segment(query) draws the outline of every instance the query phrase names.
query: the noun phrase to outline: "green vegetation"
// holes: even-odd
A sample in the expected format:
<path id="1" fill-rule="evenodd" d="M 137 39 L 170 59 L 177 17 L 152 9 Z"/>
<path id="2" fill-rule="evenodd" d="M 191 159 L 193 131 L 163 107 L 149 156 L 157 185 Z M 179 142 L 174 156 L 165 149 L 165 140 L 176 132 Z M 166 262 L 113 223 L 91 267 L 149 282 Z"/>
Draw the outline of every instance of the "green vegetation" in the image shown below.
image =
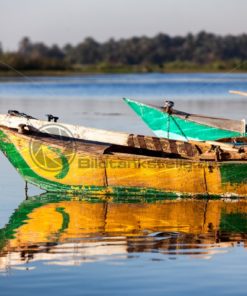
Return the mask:
<path id="1" fill-rule="evenodd" d="M 204 32 L 201 32 L 195 35 L 189 34 L 183 37 L 179 36 L 172 37 L 164 34 L 160 34 L 152 38 L 144 37 L 136 37 L 117 40 L 111 39 L 104 43 L 100 43 L 91 38 L 87 38 L 82 42 L 75 46 L 68 44 L 61 48 L 56 45 L 48 46 L 42 43 L 33 43 L 26 37 L 21 40 L 18 50 L 14 52 L 5 52 L 0 43 L 0 71 L 5 75 L 14 73 L 6 64 L 20 71 L 27 71 L 29 74 L 34 73 L 50 73 L 54 74 L 73 73 L 118 73 L 141 72 L 169 72 L 202 71 L 206 72 L 213 71 L 228 71 L 234 69 L 238 71 L 247 71 L 247 34 L 235 36 L 230 35 L 226 36 L 220 36 Z"/>

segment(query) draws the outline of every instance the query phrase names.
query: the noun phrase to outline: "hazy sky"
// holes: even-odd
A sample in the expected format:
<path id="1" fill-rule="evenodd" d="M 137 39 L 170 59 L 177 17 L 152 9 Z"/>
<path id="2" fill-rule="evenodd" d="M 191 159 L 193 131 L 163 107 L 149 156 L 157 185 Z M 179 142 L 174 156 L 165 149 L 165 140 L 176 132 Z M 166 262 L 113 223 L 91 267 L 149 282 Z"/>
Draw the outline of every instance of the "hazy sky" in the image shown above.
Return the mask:
<path id="1" fill-rule="evenodd" d="M 135 35 L 139 36 L 143 35 L 152 36 L 160 32 L 167 33 L 171 35 L 180 34 L 184 35 L 189 32 L 193 33 L 203 30 L 220 34 L 232 34 L 247 33 L 247 0 L 0 0 L 0 41 L 5 49 L 15 49 L 23 36 L 28 36 L 34 41 L 43 41 L 49 44 L 57 43 L 63 45 L 68 42 L 75 44 L 81 41 L 87 36 L 91 36 L 100 41 L 104 41 L 112 37 L 116 38 L 127 37 Z"/>

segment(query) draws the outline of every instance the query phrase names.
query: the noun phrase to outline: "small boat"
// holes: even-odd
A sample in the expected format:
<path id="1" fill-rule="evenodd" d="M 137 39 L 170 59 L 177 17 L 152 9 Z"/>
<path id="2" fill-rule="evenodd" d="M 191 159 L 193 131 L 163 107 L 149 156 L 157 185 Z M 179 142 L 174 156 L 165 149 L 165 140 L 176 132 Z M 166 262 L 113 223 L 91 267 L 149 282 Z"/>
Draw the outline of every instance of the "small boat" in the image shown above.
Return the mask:
<path id="1" fill-rule="evenodd" d="M 209 195 L 242 196 L 247 196 L 247 149 L 243 144 L 247 142 L 247 138 L 242 138 L 243 146 L 235 146 L 234 139 L 230 138 L 227 142 L 185 142 L 153 137 L 108 131 L 58 123 L 57 118 L 51 117 L 54 121 L 42 121 L 21 113 L 11 111 L 6 115 L 0 115 L 0 148 L 12 164 L 27 182 L 49 192 L 66 192 L 84 194 L 128 195 L 173 196 Z"/>
<path id="2" fill-rule="evenodd" d="M 173 109 L 173 102 L 166 101 L 164 107 L 159 107 L 146 104 L 125 98 L 124 100 L 148 126 L 153 131 L 156 136 L 170 139 L 186 141 L 193 140 L 201 141 L 214 140 L 218 140 L 224 138 L 247 136 L 247 128 L 245 120 L 234 120 L 210 117 L 183 112 Z"/>

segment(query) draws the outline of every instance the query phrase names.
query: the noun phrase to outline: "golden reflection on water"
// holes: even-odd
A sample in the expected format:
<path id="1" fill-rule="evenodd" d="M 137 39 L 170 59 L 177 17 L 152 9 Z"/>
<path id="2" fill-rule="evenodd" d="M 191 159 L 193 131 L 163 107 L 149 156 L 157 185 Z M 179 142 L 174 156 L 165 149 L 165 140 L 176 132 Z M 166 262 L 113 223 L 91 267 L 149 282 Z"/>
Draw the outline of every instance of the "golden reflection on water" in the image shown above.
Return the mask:
<path id="1" fill-rule="evenodd" d="M 44 264 L 69 265 L 79 265 L 83 263 L 105 260 L 123 260 L 137 257 L 144 253 L 150 254 L 150 260 L 161 260 L 166 256 L 173 259 L 180 255 L 186 255 L 194 258 L 209 259 L 218 253 L 227 252 L 232 247 L 241 243 L 245 246 L 246 242 L 247 220 L 247 200 L 199 200 L 193 199 L 179 200 L 147 200 L 119 199 L 111 200 L 106 198 L 98 199 L 83 199 L 72 197 L 47 194 L 39 197 L 35 197 L 23 202 L 10 218 L 6 227 L 0 230 L 0 271 L 5 272 L 12 268 L 34 268 L 32 264 L 41 260 Z"/>

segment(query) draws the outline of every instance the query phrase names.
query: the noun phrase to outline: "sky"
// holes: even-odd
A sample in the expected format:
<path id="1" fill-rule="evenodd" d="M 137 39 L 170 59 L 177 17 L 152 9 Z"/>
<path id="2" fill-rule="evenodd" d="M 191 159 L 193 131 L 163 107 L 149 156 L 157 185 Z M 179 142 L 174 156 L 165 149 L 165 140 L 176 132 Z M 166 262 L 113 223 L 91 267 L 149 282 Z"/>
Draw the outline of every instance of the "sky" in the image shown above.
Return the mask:
<path id="1" fill-rule="evenodd" d="M 54 44 L 64 45 L 67 43 L 76 44 L 82 41 L 86 37 L 90 36 L 99 41 L 105 41 L 112 37 L 116 39 L 125 38 L 135 36 L 154 36 L 159 33 L 165 33 L 171 35 L 184 35 L 190 32 L 196 33 L 202 30 L 222 35 L 247 33 L 247 0 L 0 0 L 0 41 L 5 50 L 12 50 L 16 49 L 20 40 L 25 36 L 30 37 L 33 42 L 42 41 L 49 45 Z"/>

